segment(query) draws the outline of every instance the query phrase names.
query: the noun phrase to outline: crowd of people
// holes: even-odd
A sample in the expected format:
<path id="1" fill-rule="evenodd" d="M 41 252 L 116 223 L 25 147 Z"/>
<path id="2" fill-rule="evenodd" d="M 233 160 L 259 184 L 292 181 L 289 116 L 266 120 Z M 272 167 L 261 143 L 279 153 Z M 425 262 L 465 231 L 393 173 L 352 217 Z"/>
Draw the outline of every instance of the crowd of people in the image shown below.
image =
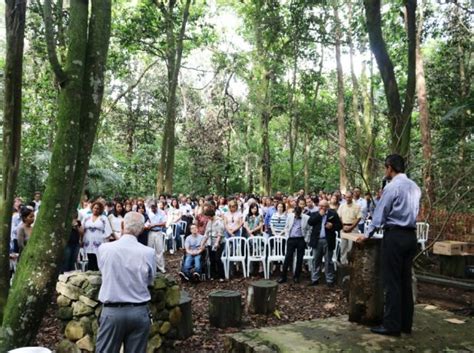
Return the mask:
<path id="1" fill-rule="evenodd" d="M 323 256 L 331 282 L 333 242 L 331 236 L 333 232 L 364 232 L 365 221 L 369 219 L 380 197 L 380 192 L 373 196 L 367 192 L 363 198 L 359 187 L 343 194 L 339 191 L 306 194 L 303 189 L 291 196 L 278 192 L 274 195 L 261 197 L 251 194 L 240 193 L 227 198 L 219 195 L 211 195 L 195 198 L 181 194 L 176 196 L 160 195 L 158 199 L 150 198 L 113 199 L 109 201 L 101 197 L 93 200 L 84 198 L 73 218 L 65 251 L 62 272 L 76 269 L 79 251 L 87 262 L 87 270 L 98 270 L 97 253 L 101 244 L 119 239 L 123 233 L 123 219 L 128 212 L 135 211 L 144 215 L 145 227 L 137 241 L 154 249 L 158 272 L 166 272 L 164 252 L 172 253 L 183 248 L 185 254 L 180 275 L 184 280 L 199 280 L 204 269 L 202 262 L 204 253 L 210 261 L 210 278 L 223 281 L 225 276 L 221 257 L 224 250 L 225 240 L 231 237 L 282 236 L 288 239 L 288 260 L 283 264 L 281 282 L 286 281 L 286 273 L 290 265 L 290 258 L 296 252 L 298 258 L 293 280 L 298 281 L 303 253 L 308 246 L 312 248 L 317 270 Z M 11 245 L 12 259 L 20 255 L 32 233 L 36 214 L 41 204 L 41 195 L 38 191 L 31 202 L 24 204 L 21 198 L 16 198 L 12 220 Z M 321 228 L 321 222 L 330 223 L 336 218 L 342 225 L 328 230 L 329 250 L 327 244 L 321 245 L 315 238 L 321 237 L 320 230 L 312 231 L 315 227 Z M 340 262 L 346 265 L 351 243 L 342 239 Z M 312 274 L 312 284 L 318 284 L 319 276 L 316 272 Z"/>
<path id="2" fill-rule="evenodd" d="M 311 249 L 313 262 L 310 285 L 318 285 L 324 258 L 326 284 L 331 287 L 334 283 L 333 253 L 336 246 L 337 233 L 364 233 L 355 239 L 362 244 L 383 228 L 382 263 L 385 297 L 383 325 L 371 329 L 372 333 L 394 336 L 411 333 L 414 311 L 411 283 L 411 270 L 417 245 L 416 223 L 421 195 L 421 189 L 405 175 L 405 161 L 401 155 L 389 155 L 385 161 L 385 178 L 389 183 L 373 197 L 367 192 L 363 198 L 360 187 L 347 191 L 342 195 L 340 191 L 305 194 L 304 189 L 293 195 L 285 195 L 279 192 L 272 196 L 261 197 L 241 193 L 229 198 L 216 195 L 194 198 L 183 195 L 176 197 L 160 195 L 159 199 L 134 199 L 106 201 L 102 198 L 83 201 L 73 218 L 64 258 L 63 271 L 73 270 L 80 248 L 87 258 L 88 270 L 101 270 L 103 277 L 99 298 L 103 305 L 97 342 L 97 352 L 119 352 L 121 342 L 125 342 L 125 351 L 144 352 L 151 323 L 148 305 L 151 296 L 146 287 L 152 283 L 157 271 L 166 272 L 165 249 L 172 253 L 184 247 L 184 260 L 179 274 L 183 280 L 200 280 L 203 268 L 202 255 L 206 254 L 209 258 L 211 279 L 225 279 L 221 259 L 226 241 L 240 237 L 250 238 L 260 236 L 270 240 L 285 239 L 286 251 L 278 283 L 288 282 L 287 275 L 296 252 L 296 265 L 293 269 L 293 281 L 299 283 L 303 257 L 307 249 Z M 25 206 L 20 198 L 15 198 L 12 222 L 11 249 L 13 261 L 22 253 L 33 233 L 36 212 L 41 206 L 41 194 L 36 192 L 33 200 Z M 347 255 L 353 245 L 342 235 L 338 240 L 340 253 L 336 260 L 343 264 L 347 263 Z"/>

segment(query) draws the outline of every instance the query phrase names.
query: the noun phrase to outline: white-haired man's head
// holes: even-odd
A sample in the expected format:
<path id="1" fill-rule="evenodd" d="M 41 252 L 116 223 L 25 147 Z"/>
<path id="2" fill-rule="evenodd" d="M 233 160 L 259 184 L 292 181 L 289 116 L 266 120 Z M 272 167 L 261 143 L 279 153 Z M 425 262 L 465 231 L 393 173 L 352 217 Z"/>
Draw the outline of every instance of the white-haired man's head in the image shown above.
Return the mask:
<path id="1" fill-rule="evenodd" d="M 131 211 L 126 214 L 124 218 L 124 234 L 130 234 L 136 236 L 140 235 L 143 230 L 145 221 L 143 215 L 137 212 L 135 212 Z"/>

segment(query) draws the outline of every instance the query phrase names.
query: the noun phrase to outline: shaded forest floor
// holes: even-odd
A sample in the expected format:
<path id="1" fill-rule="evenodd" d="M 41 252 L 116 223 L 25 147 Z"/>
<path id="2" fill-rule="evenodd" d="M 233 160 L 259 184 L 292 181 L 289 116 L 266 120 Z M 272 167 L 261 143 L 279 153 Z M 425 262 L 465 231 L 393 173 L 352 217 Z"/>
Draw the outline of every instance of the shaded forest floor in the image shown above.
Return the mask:
<path id="1" fill-rule="evenodd" d="M 247 289 L 250 282 L 260 279 L 259 277 L 244 278 L 237 276 L 227 282 L 207 281 L 196 284 L 192 283 L 181 283 L 181 287 L 189 293 L 193 301 L 194 335 L 186 340 L 174 342 L 174 352 L 224 352 L 222 335 L 239 331 L 243 329 L 280 325 L 297 321 L 324 318 L 347 313 L 347 301 L 344 297 L 341 288 L 329 288 L 323 284 L 316 287 L 308 287 L 309 279 L 309 274 L 305 271 L 302 276 L 302 281 L 298 284 L 293 284 L 290 279 L 288 283 L 279 286 L 277 300 L 278 317 L 274 314 L 269 316 L 249 314 L 245 308 L 243 314 L 241 328 L 221 329 L 210 327 L 208 317 L 208 294 L 212 291 L 218 289 L 226 289 L 240 291 L 245 304 L 247 296 Z M 449 310 L 461 315 L 472 315 L 472 310 L 474 303 L 474 293 L 458 289 L 450 288 L 430 284 L 418 283 L 418 302 L 435 305 L 443 309 Z M 57 308 L 54 297 L 43 320 L 36 344 L 54 349 L 63 337 L 61 323 L 55 316 Z M 168 273 L 172 275 L 179 281 L 178 271 L 181 255 L 172 255 L 166 254 L 166 264 Z"/>

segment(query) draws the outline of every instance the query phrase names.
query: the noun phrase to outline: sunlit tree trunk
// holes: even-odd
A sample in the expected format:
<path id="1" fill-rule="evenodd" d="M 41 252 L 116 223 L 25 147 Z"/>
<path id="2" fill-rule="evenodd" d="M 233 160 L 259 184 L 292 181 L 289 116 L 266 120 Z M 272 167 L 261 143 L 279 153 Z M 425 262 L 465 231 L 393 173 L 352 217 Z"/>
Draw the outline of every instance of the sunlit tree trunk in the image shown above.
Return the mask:
<path id="1" fill-rule="evenodd" d="M 167 5 L 163 2 L 159 2 L 158 5 L 164 16 L 167 35 L 167 42 L 166 57 L 168 76 L 168 90 L 166 108 L 166 119 L 163 134 L 161 156 L 158 170 L 157 187 L 157 194 L 164 192 L 171 194 L 173 190 L 173 184 L 175 157 L 175 149 L 176 139 L 175 137 L 177 94 L 178 81 L 182 58 L 184 38 L 188 19 L 191 0 L 186 0 L 183 8 L 183 12 L 179 34 L 177 36 L 174 31 L 174 25 L 173 13 L 176 2 L 175 0 L 167 1 Z"/>
<path id="2" fill-rule="evenodd" d="M 21 142 L 22 98 L 22 84 L 23 62 L 24 39 L 26 4 L 26 0 L 9 0 L 5 2 L 6 38 L 6 55 L 4 71 L 4 113 L 2 131 L 2 184 L 0 200 L 0 230 L 1 234 L 0 249 L 0 320 L 3 315 L 10 285 L 9 250 L 13 202 L 15 193 L 20 160 Z"/>
<path id="3" fill-rule="evenodd" d="M 334 7 L 334 13 L 336 24 L 336 30 L 335 47 L 336 53 L 337 75 L 337 110 L 338 132 L 339 156 L 340 180 L 339 178 L 341 192 L 345 193 L 348 187 L 347 164 L 347 154 L 346 135 L 344 117 L 344 94 L 343 71 L 341 61 L 341 32 L 339 16 L 337 7 Z"/>
<path id="4" fill-rule="evenodd" d="M 424 163 L 423 174 L 423 183 L 425 195 L 424 204 L 426 210 L 430 208 L 434 201 L 434 196 L 435 198 L 432 170 L 432 152 L 431 137 L 429 113 L 429 109 L 425 79 L 423 58 L 421 50 L 421 40 L 423 24 L 423 0 L 419 9 L 419 17 L 416 41 L 416 85 L 419 110 L 421 139 Z"/>

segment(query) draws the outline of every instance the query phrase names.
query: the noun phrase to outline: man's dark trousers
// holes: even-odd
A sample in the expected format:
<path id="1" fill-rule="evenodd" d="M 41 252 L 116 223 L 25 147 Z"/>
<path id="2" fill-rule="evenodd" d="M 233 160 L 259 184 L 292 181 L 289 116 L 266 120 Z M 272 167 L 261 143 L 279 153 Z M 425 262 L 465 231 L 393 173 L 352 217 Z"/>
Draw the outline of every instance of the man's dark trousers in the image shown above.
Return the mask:
<path id="1" fill-rule="evenodd" d="M 384 230 L 384 236 L 382 244 L 382 252 L 383 272 L 385 296 L 385 304 L 383 326 L 390 331 L 411 331 L 413 319 L 414 306 L 412 290 L 412 265 L 417 246 L 416 230 L 411 230 L 396 228 L 392 228 Z"/>
<path id="2" fill-rule="evenodd" d="M 290 237 L 287 241 L 287 254 L 286 254 L 283 266 L 283 272 L 282 277 L 286 279 L 288 268 L 292 265 L 293 261 L 294 252 L 297 251 L 297 256 L 296 267 L 294 270 L 293 278 L 299 278 L 302 269 L 303 259 L 306 247 L 306 243 L 303 237 Z"/>

